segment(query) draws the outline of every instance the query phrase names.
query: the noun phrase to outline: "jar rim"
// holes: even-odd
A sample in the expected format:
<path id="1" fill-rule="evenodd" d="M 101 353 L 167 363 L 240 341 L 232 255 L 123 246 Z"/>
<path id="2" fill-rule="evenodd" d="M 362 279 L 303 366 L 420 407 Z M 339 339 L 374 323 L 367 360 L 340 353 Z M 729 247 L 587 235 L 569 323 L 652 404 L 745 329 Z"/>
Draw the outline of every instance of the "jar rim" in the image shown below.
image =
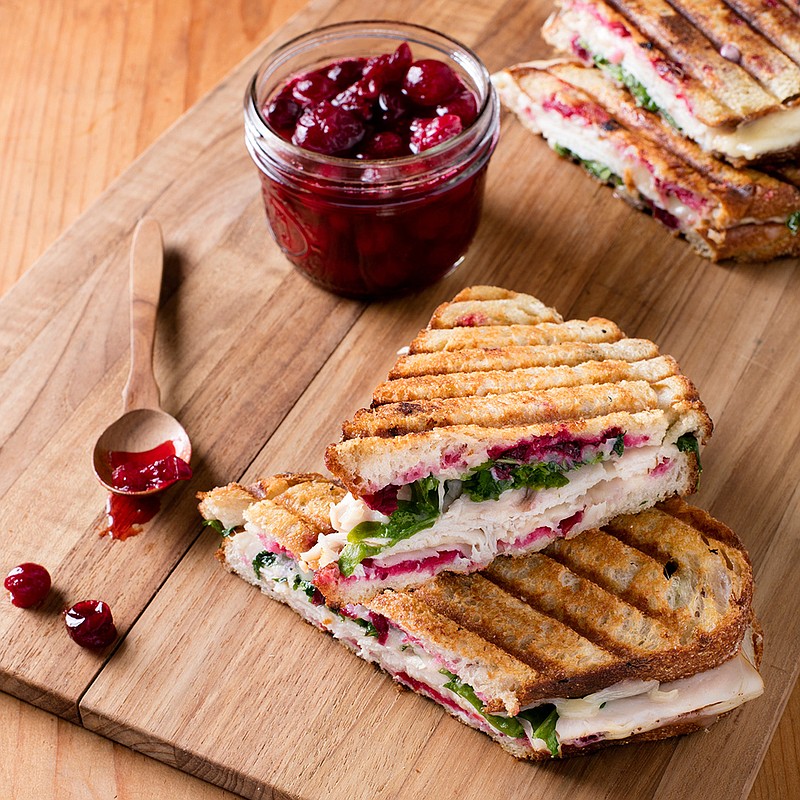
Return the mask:
<path id="1" fill-rule="evenodd" d="M 248 147 L 253 156 L 253 136 L 263 140 L 264 144 L 256 148 L 263 153 L 270 149 L 281 151 L 285 157 L 315 165 L 335 166 L 358 174 L 385 169 L 405 169 L 425 163 L 445 161 L 481 128 L 491 128 L 491 118 L 499 115 L 496 93 L 488 70 L 480 58 L 471 48 L 449 35 L 423 25 L 395 20 L 381 19 L 377 20 L 355 20 L 333 23 L 301 33 L 275 49 L 262 61 L 247 87 L 244 100 Z M 474 120 L 455 136 L 429 149 L 416 154 L 379 159 L 356 159 L 310 151 L 282 138 L 267 123 L 262 113 L 258 96 L 259 83 L 265 75 L 268 65 L 275 71 L 293 55 L 303 52 L 302 46 L 349 39 L 393 39 L 412 42 L 439 49 L 469 74 L 480 93 L 481 102 Z M 448 51 L 436 46 L 437 43 L 421 36 L 434 38 L 452 48 Z M 478 139 L 483 140 L 486 136 L 478 134 Z"/>

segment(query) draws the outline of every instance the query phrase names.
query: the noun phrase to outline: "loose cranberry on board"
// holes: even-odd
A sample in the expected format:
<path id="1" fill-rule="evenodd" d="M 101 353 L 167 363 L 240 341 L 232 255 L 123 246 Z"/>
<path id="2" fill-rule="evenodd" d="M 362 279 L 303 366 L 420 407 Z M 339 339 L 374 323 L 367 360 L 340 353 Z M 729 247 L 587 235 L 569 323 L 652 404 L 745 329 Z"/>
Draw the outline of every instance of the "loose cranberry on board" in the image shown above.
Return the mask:
<path id="1" fill-rule="evenodd" d="M 69 635 L 76 643 L 85 648 L 92 649 L 102 649 L 114 642 L 117 637 L 117 632 L 110 609 L 105 602 L 96 600 L 85 600 L 77 603 L 70 608 L 64 611 L 64 618 L 67 631 Z"/>
<path id="2" fill-rule="evenodd" d="M 26 562 L 15 567 L 9 572 L 4 581 L 4 587 L 10 594 L 11 603 L 15 606 L 21 608 L 31 608 L 41 603 L 48 593 L 51 587 L 51 578 L 47 569 L 36 563 Z"/>

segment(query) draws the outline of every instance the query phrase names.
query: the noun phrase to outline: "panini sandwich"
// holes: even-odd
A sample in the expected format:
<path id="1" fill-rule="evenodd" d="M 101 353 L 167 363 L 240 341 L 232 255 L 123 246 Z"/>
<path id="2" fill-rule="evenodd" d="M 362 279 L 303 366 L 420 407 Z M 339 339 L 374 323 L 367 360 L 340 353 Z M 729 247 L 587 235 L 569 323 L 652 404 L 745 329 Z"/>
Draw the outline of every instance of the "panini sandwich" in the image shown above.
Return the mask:
<path id="1" fill-rule="evenodd" d="M 499 72 L 492 77 L 503 103 L 534 133 L 539 133 L 558 154 L 580 163 L 596 180 L 614 187 L 615 193 L 637 208 L 648 211 L 670 229 L 685 236 L 700 254 L 715 261 L 729 258 L 762 261 L 781 256 L 800 255 L 800 192 L 789 170 L 776 177 L 752 168 L 737 168 L 703 151 L 698 145 L 680 135 L 662 116 L 638 105 L 630 93 L 602 75 L 602 71 L 570 61 L 557 60 L 523 63 Z"/>
<path id="2" fill-rule="evenodd" d="M 232 484 L 200 495 L 202 516 L 226 534 L 217 556 L 226 567 L 334 637 L 363 658 L 380 666 L 397 682 L 440 704 L 449 714 L 494 738 L 516 758 L 541 759 L 581 754 L 610 744 L 664 738 L 702 728 L 764 690 L 758 671 L 762 641 L 751 611 L 752 571 L 746 551 L 733 533 L 703 512 L 675 499 L 637 515 L 617 517 L 603 528 L 587 531 L 574 540 L 553 542 L 545 551 L 515 559 L 500 557 L 480 575 L 443 574 L 412 591 L 386 591 L 365 602 L 334 608 L 327 605 L 298 557 L 320 537 L 332 532 L 327 510 L 345 496 L 344 488 L 318 475 L 278 475 L 248 487 Z"/>
<path id="3" fill-rule="evenodd" d="M 326 465 L 349 491 L 330 513 L 333 529 L 301 556 L 327 601 L 335 607 L 361 601 L 385 588 L 401 589 L 420 584 L 442 571 L 470 573 L 488 566 L 498 554 L 519 555 L 545 548 L 551 541 L 605 524 L 616 515 L 644 509 L 675 494 L 694 492 L 700 471 L 699 451 L 711 433 L 711 422 L 693 384 L 681 374 L 675 359 L 661 355 L 651 341 L 627 338 L 614 322 L 601 318 L 563 321 L 558 313 L 531 296 L 493 287 L 468 288 L 436 310 L 427 329 L 423 330 L 374 394 L 372 408 L 361 410 L 343 426 L 343 440 L 327 448 Z"/>
<path id="4" fill-rule="evenodd" d="M 739 0 L 558 0 L 557 10 L 544 25 L 543 37 L 558 49 L 581 59 L 587 65 L 595 64 L 628 87 L 644 107 L 660 113 L 667 122 L 707 152 L 718 154 L 738 165 L 779 158 L 796 158 L 800 152 L 800 16 L 796 2 Z"/>

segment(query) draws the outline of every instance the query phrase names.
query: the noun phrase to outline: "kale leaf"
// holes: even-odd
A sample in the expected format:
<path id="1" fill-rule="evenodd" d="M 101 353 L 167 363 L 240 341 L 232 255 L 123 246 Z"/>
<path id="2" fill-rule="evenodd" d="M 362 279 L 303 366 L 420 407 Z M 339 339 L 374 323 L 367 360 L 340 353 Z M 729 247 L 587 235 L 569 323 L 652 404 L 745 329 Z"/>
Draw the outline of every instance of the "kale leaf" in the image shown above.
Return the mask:
<path id="1" fill-rule="evenodd" d="M 796 236 L 800 230 L 800 210 L 797 210 L 790 215 L 786 220 L 786 224 L 792 234 Z"/>

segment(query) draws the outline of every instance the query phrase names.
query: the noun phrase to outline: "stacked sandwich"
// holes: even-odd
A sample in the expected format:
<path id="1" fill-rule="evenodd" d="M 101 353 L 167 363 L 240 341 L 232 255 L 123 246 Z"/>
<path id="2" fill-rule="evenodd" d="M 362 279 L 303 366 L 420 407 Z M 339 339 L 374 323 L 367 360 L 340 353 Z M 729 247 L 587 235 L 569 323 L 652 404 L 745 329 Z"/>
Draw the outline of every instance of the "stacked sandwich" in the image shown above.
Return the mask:
<path id="1" fill-rule="evenodd" d="M 558 9 L 543 26 L 545 40 L 575 60 L 537 61 L 511 67 L 493 76 L 503 103 L 533 132 L 540 133 L 557 153 L 578 163 L 635 207 L 647 210 L 672 230 L 685 236 L 700 254 L 715 260 L 732 259 L 763 261 L 786 255 L 800 255 L 800 182 L 796 167 L 800 151 L 800 10 L 795 2 L 756 3 L 747 0 L 558 0 Z"/>
<path id="2" fill-rule="evenodd" d="M 610 743 L 670 736 L 700 728 L 763 691 L 758 670 L 761 638 L 752 611 L 753 572 L 742 544 L 727 527 L 677 498 L 695 490 L 700 469 L 700 450 L 712 431 L 710 421 L 693 385 L 651 341 L 627 338 L 611 320 L 565 320 L 533 297 L 492 287 L 472 287 L 441 306 L 375 392 L 372 404 L 343 425 L 344 439 L 328 448 L 326 462 L 337 481 L 314 474 L 281 474 L 246 487 L 235 483 L 201 494 L 200 512 L 225 535 L 218 557 L 230 569 L 391 674 L 396 681 L 441 704 L 452 715 L 490 735 L 516 757 L 539 759 L 582 753 Z"/>

